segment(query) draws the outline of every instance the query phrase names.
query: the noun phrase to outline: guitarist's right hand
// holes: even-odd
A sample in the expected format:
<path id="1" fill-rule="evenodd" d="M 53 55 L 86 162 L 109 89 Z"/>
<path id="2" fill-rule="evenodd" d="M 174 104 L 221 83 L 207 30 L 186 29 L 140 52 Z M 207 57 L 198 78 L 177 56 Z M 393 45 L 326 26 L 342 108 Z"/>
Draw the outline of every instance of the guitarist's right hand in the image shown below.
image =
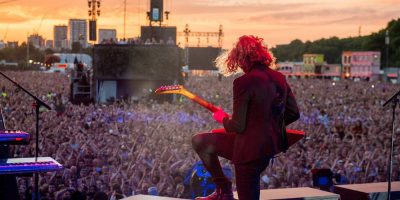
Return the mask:
<path id="1" fill-rule="evenodd" d="M 225 129 L 223 128 L 218 128 L 220 129 L 214 129 L 210 131 L 213 133 L 226 133 Z"/>
<path id="2" fill-rule="evenodd" d="M 213 117 L 215 120 L 216 121 L 221 124 L 223 123 L 223 119 L 226 117 L 230 118 L 228 117 L 230 116 L 226 113 L 219 107 L 217 111 L 213 113 Z"/>

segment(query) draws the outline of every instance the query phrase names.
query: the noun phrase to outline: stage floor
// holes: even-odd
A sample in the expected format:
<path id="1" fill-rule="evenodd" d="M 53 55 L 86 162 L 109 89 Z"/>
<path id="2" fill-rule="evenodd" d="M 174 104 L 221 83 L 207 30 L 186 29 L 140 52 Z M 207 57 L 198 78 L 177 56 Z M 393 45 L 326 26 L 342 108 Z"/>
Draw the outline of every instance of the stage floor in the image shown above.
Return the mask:
<path id="1" fill-rule="evenodd" d="M 334 186 L 334 192 L 341 195 L 341 199 L 343 200 L 364 199 L 387 199 L 388 195 L 388 182 L 381 182 L 379 183 L 358 184 L 346 185 L 338 185 Z M 391 199 L 395 200 L 399 200 L 400 198 L 400 182 L 392 182 L 391 189 Z"/>
<path id="2" fill-rule="evenodd" d="M 153 196 L 147 195 L 137 195 L 129 197 L 128 197 L 121 200 L 179 200 L 178 198 L 166 197 Z"/>
<path id="3" fill-rule="evenodd" d="M 380 182 L 378 183 L 359 184 L 341 185 L 339 185 L 335 186 L 335 187 L 358 191 L 368 193 L 374 193 L 383 192 L 387 192 L 388 184 L 388 182 Z M 393 192 L 396 191 L 400 191 L 400 182 L 392 182 L 391 184 L 391 188 Z"/>
<path id="4" fill-rule="evenodd" d="M 294 199 L 299 200 L 297 199 L 312 200 L 338 200 L 340 196 L 337 194 L 332 193 L 323 191 L 316 189 L 305 187 L 301 188 L 295 188 L 279 189 L 261 190 L 260 193 L 260 199 L 262 200 L 273 199 Z M 138 195 L 130 197 L 129 197 L 122 200 L 165 200 L 169 199 L 174 200 L 178 200 L 177 198 L 165 197 L 152 196 L 144 195 Z M 236 192 L 235 195 L 236 200 L 238 198 Z"/>
<path id="5" fill-rule="evenodd" d="M 314 200 L 338 200 L 340 196 L 337 194 L 327 192 L 320 190 L 307 187 L 302 187 L 300 188 L 295 188 L 275 189 L 261 190 L 260 193 L 260 200 L 275 199 L 294 199 L 299 200 L 297 199 Z M 237 200 L 237 193 L 235 193 L 235 197 Z"/>

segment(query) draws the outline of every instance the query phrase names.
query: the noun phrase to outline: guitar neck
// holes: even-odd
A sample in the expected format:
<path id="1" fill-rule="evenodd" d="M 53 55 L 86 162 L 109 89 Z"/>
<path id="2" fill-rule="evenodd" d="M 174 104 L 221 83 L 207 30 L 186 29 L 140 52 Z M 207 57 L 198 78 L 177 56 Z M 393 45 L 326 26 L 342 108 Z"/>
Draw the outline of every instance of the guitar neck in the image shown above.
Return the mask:
<path id="1" fill-rule="evenodd" d="M 185 89 L 182 93 L 182 95 L 186 96 L 187 97 L 193 101 L 197 103 L 207 109 L 212 112 L 214 112 L 218 111 L 218 108 L 212 104 L 206 101 L 198 96 L 197 96 L 190 92 L 186 90 Z"/>

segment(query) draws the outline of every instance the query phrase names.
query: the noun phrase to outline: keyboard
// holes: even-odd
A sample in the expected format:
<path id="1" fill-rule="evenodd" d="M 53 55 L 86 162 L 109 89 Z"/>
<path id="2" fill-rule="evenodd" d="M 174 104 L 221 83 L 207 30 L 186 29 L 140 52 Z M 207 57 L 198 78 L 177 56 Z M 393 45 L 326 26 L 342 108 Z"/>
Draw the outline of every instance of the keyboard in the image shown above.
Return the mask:
<path id="1" fill-rule="evenodd" d="M 30 140 L 30 134 L 22 131 L 16 130 L 0 130 L 0 144 L 8 144 L 21 145 L 28 144 Z"/>
<path id="2" fill-rule="evenodd" d="M 33 157 L 31 158 L 15 158 L 1 159 L 0 162 L 0 175 L 5 174 L 21 174 L 32 173 L 41 172 L 58 171 L 63 169 L 63 166 L 56 161 L 50 157 L 38 157 L 37 160 Z"/>

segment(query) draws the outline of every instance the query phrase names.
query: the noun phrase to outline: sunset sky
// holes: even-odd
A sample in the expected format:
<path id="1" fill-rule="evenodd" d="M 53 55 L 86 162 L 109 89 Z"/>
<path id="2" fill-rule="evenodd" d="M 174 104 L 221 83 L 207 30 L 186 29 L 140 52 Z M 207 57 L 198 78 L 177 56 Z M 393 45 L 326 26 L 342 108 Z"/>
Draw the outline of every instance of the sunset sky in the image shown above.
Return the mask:
<path id="1" fill-rule="evenodd" d="M 362 35 L 369 34 L 385 27 L 388 21 L 400 17 L 400 0 L 289 0 L 180 0 L 164 0 L 165 8 L 171 12 L 170 19 L 167 23 L 172 26 L 177 26 L 179 32 L 184 29 L 185 24 L 189 24 L 192 31 L 217 31 L 220 24 L 224 26 L 225 37 L 224 42 L 224 47 L 230 47 L 239 36 L 246 34 L 262 36 L 269 45 L 283 44 L 297 38 L 303 40 L 312 40 L 334 36 L 342 37 L 357 36 L 359 27 L 362 27 Z M 68 24 L 68 18 L 79 18 L 88 19 L 87 8 L 87 0 L 0 0 L 0 40 L 4 39 L 5 34 L 8 30 L 5 41 L 20 40 L 25 40 L 27 34 L 38 33 L 42 35 L 47 39 L 53 39 L 53 25 Z M 116 28 L 118 37 L 123 38 L 123 0 L 102 0 L 101 15 L 98 21 L 99 28 Z M 127 37 L 134 37 L 139 35 L 140 25 L 146 24 L 146 18 L 145 14 L 149 6 L 149 0 L 127 0 Z M 217 44 L 216 39 L 212 39 L 211 44 Z M 192 42 L 196 43 L 197 39 L 193 38 Z M 205 45 L 205 40 L 201 43 Z"/>

